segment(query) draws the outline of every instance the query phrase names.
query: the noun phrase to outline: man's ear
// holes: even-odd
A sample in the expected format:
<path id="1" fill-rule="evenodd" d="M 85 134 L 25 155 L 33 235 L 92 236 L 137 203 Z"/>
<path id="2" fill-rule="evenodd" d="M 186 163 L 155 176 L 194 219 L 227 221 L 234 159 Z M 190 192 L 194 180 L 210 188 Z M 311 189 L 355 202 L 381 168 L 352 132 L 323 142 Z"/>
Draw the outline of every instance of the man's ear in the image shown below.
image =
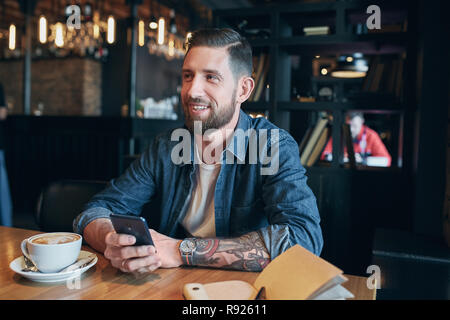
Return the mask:
<path id="1" fill-rule="evenodd" d="M 239 88 L 238 89 L 238 93 L 236 98 L 237 102 L 242 103 L 246 101 L 250 96 L 252 92 L 254 89 L 255 84 L 254 80 L 250 77 L 249 76 L 245 76 L 240 79 L 238 84 Z"/>

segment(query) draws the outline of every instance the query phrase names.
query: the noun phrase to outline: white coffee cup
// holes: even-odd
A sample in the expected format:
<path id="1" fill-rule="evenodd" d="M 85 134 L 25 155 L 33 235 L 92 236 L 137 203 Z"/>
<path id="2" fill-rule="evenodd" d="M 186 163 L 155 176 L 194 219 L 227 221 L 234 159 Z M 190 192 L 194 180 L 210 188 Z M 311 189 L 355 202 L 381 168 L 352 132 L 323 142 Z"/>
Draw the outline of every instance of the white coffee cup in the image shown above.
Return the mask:
<path id="1" fill-rule="evenodd" d="M 41 273 L 53 273 L 58 272 L 75 262 L 79 256 L 82 243 L 82 236 L 76 233 L 60 232 L 56 232 L 54 233 L 46 233 L 33 236 L 22 241 L 21 246 L 23 254 L 33 262 Z"/>

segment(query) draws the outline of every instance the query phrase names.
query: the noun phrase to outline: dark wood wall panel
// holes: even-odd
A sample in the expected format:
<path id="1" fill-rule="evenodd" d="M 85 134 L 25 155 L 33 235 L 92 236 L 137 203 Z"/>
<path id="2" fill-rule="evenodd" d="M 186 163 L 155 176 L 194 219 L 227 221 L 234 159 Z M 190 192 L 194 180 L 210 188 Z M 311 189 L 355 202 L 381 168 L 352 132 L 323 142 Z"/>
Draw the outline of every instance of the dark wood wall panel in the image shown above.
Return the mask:
<path id="1" fill-rule="evenodd" d="M 124 169 L 122 165 L 123 159 L 128 153 L 128 145 L 130 138 L 136 139 L 138 146 L 140 138 L 147 141 L 162 131 L 182 125 L 179 121 L 152 120 L 111 117 L 44 117 L 10 116 L 7 121 L 7 138 L 5 151 L 7 167 L 14 208 L 14 212 L 34 212 L 39 195 L 43 188 L 53 181 L 61 179 L 94 180 L 106 181 L 118 176 Z M 137 154 L 142 150 L 136 149 Z"/>

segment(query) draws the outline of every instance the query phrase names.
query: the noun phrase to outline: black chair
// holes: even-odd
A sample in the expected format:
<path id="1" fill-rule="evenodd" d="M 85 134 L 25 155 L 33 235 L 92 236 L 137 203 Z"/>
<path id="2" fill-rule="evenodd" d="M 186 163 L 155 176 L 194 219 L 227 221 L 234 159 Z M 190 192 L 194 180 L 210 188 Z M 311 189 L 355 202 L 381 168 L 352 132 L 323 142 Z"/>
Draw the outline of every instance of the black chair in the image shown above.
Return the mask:
<path id="1" fill-rule="evenodd" d="M 49 232 L 62 231 L 73 232 L 72 224 L 74 219 L 81 211 L 84 205 L 89 201 L 91 197 L 105 188 L 108 182 L 100 181 L 66 180 L 61 180 L 51 183 L 48 187 L 44 189 L 39 198 L 36 218 L 38 225 L 42 231 Z"/>

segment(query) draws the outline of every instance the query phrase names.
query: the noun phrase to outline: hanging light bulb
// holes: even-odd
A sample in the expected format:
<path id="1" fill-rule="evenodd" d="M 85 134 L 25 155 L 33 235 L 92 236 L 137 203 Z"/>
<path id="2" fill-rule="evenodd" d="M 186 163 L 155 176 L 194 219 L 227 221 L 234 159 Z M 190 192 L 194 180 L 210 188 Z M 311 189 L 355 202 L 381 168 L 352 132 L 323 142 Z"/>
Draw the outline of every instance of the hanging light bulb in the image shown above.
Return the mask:
<path id="1" fill-rule="evenodd" d="M 150 8 L 151 16 L 149 25 L 150 29 L 155 30 L 158 28 L 158 23 L 156 18 L 154 14 L 153 1 L 151 1 L 150 6 Z"/>
<path id="2" fill-rule="evenodd" d="M 168 48 L 168 55 L 171 57 L 173 57 L 175 52 L 174 44 L 174 40 L 172 38 L 170 41 L 169 39 Z"/>
<path id="3" fill-rule="evenodd" d="M 107 27 L 108 25 L 107 32 L 107 42 L 110 44 L 114 43 L 115 39 L 115 21 L 113 16 L 109 16 L 107 22 Z"/>
<path id="4" fill-rule="evenodd" d="M 100 36 L 100 29 L 99 22 L 100 20 L 99 13 L 98 11 L 94 11 L 93 16 L 93 23 L 94 21 L 93 28 L 93 35 L 94 39 L 98 39 Z"/>
<path id="5" fill-rule="evenodd" d="M 142 47 L 145 43 L 145 26 L 144 21 L 140 20 L 138 24 L 138 45 Z"/>
<path id="6" fill-rule="evenodd" d="M 165 22 L 164 18 L 160 18 L 158 22 L 158 44 L 161 45 L 164 43 L 164 28 Z"/>
<path id="7" fill-rule="evenodd" d="M 154 15 L 152 13 L 151 19 L 149 25 L 150 29 L 155 30 L 158 28 L 158 23 Z"/>
<path id="8" fill-rule="evenodd" d="M 94 24 L 93 27 L 93 35 L 94 39 L 98 39 L 100 35 L 100 28 L 98 24 Z"/>
<path id="9" fill-rule="evenodd" d="M 9 49 L 11 50 L 15 50 L 16 44 L 16 26 L 13 24 L 11 24 L 9 28 Z"/>
<path id="10" fill-rule="evenodd" d="M 58 47 L 63 47 L 64 45 L 64 39 L 63 24 L 59 22 L 58 22 L 55 27 L 56 27 L 55 34 L 55 45 Z"/>
<path id="11" fill-rule="evenodd" d="M 47 42 L 47 20 L 44 16 L 40 16 L 39 21 L 39 26 L 38 31 L 39 29 L 39 42 L 43 44 Z"/>

